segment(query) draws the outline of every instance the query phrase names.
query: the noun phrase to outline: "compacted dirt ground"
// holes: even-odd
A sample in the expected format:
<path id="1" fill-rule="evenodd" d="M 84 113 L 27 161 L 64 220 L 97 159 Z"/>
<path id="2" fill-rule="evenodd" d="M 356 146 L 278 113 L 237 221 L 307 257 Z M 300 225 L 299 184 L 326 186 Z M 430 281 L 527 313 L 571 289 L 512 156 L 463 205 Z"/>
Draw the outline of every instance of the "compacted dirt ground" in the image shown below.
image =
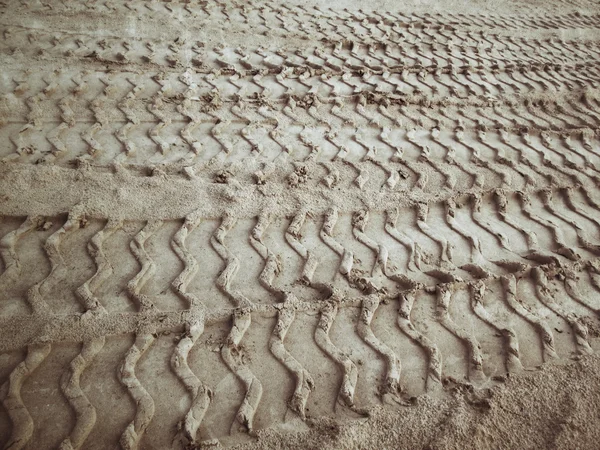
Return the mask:
<path id="1" fill-rule="evenodd" d="M 600 322 L 600 7 L 594 0 L 517 1 L 282 1 L 4 0 L 0 7 L 0 445 L 7 449 L 384 448 L 596 449 L 600 440 Z"/>

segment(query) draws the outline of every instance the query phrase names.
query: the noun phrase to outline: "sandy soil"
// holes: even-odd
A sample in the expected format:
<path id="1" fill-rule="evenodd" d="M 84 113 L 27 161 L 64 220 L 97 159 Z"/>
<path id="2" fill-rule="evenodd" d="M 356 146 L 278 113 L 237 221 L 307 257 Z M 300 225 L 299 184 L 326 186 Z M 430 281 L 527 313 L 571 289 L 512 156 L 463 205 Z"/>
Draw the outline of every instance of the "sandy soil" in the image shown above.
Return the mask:
<path id="1" fill-rule="evenodd" d="M 37 1 L 0 2 L 0 143 L 0 414 L 0 445 L 7 449 L 324 448 L 597 448 L 600 329 L 600 113 L 600 16 L 597 3 L 585 0 L 517 1 L 374 1 L 367 5 L 348 0 L 295 2 Z"/>

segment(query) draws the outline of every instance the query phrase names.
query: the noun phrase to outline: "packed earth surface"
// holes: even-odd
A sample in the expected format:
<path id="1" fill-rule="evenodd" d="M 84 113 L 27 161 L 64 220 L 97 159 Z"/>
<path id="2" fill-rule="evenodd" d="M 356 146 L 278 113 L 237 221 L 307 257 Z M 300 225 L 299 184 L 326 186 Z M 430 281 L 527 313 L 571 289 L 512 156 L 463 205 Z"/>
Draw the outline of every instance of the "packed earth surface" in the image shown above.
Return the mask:
<path id="1" fill-rule="evenodd" d="M 413 449 L 598 449 L 600 439 L 600 243 L 600 3 L 589 0 L 416 1 L 286 0 L 2 0 L 0 8 L 0 445 L 7 449 L 198 449 L 202 448 Z"/>

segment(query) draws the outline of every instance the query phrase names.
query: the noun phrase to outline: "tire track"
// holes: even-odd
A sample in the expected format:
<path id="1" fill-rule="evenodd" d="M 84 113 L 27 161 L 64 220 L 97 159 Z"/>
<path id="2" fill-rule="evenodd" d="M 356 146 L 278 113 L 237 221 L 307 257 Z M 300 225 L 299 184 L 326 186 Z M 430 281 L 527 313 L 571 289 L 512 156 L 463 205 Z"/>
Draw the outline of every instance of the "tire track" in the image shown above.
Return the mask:
<path id="1" fill-rule="evenodd" d="M 186 328 L 171 357 L 171 367 L 191 395 L 192 399 L 190 408 L 183 419 L 180 426 L 184 441 L 186 445 L 196 445 L 198 429 L 213 398 L 213 393 L 211 389 L 204 385 L 191 369 L 188 362 L 188 355 L 204 331 L 205 323 L 206 307 L 197 295 L 189 292 L 187 287 L 199 270 L 199 264 L 186 246 L 186 240 L 189 235 L 202 221 L 202 215 L 196 212 L 187 217 L 171 242 L 174 251 L 184 264 L 184 269 L 172 283 L 173 289 L 184 299 L 189 303 L 189 309 L 193 311 L 197 319 L 186 324 Z"/>
<path id="2" fill-rule="evenodd" d="M 105 337 L 83 341 L 80 353 L 71 362 L 68 369 L 61 377 L 61 389 L 75 413 L 76 421 L 71 433 L 60 445 L 60 450 L 76 450 L 83 446 L 96 421 L 96 410 L 84 393 L 80 385 L 80 379 L 83 373 L 103 348 L 105 343 Z M 106 311 L 94 293 L 112 274 L 113 270 L 102 249 L 103 243 L 123 225 L 120 221 L 109 220 L 104 228 L 95 235 L 88 244 L 88 251 L 95 261 L 97 269 L 93 276 L 77 289 L 76 293 L 84 307 L 85 311 L 84 315 L 105 314 Z"/>
<path id="3" fill-rule="evenodd" d="M 264 287 L 275 295 L 280 300 L 277 321 L 269 340 L 269 348 L 274 357 L 293 375 L 296 385 L 292 396 L 288 403 L 289 408 L 305 421 L 306 415 L 306 404 L 310 394 L 314 388 L 314 381 L 312 376 L 301 364 L 285 347 L 284 341 L 288 331 L 295 318 L 295 308 L 298 300 L 293 293 L 279 289 L 273 285 L 274 279 L 282 269 L 280 258 L 267 247 L 263 240 L 263 235 L 269 226 L 270 218 L 268 213 L 264 213 L 259 216 L 256 225 L 251 232 L 250 243 L 266 263 L 258 279 Z M 304 254 L 308 254 L 306 250 L 294 237 L 290 236 L 297 247 L 304 250 Z M 305 218 L 301 217 L 296 225 L 298 232 Z M 286 233 L 290 233 L 291 224 Z"/>
<path id="4" fill-rule="evenodd" d="M 225 238 L 237 220 L 231 216 L 226 215 L 220 225 L 211 238 L 211 243 L 214 249 L 225 262 L 226 266 L 217 279 L 216 284 L 234 304 L 236 308 L 232 317 L 232 327 L 225 344 L 221 347 L 221 356 L 228 367 L 244 385 L 245 393 L 243 401 L 238 410 L 231 428 L 230 434 L 242 430 L 253 433 L 253 419 L 261 399 L 263 390 L 261 382 L 255 376 L 243 361 L 240 347 L 240 343 L 251 323 L 251 310 L 253 303 L 238 291 L 231 289 L 230 285 L 239 269 L 239 259 L 231 253 L 224 243 Z"/>

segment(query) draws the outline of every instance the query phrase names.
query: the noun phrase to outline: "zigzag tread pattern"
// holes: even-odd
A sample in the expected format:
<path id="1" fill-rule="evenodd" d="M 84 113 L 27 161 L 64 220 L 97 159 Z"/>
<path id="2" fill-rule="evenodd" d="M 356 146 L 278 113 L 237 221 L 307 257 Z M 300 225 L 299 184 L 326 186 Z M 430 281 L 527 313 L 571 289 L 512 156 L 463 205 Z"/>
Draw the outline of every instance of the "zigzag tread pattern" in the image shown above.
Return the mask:
<path id="1" fill-rule="evenodd" d="M 502 381 L 571 359 L 586 359 L 600 350 L 600 50 L 598 5 L 588 0 L 551 0 L 534 14 L 523 1 L 490 13 L 484 4 L 478 12 L 392 5 L 393 11 L 269 0 L 242 4 L 222 0 L 182 1 L 19 1 L 2 5 L 0 49 L 4 70 L 0 82 L 0 353 L 0 401 L 8 420 L 0 425 L 0 446 L 7 448 L 170 448 L 182 450 L 260 442 L 266 429 L 282 433 L 306 431 L 321 419 L 363 423 L 375 408 L 410 414 L 424 394 L 440 400 L 460 391 L 470 399 L 483 397 Z"/>

